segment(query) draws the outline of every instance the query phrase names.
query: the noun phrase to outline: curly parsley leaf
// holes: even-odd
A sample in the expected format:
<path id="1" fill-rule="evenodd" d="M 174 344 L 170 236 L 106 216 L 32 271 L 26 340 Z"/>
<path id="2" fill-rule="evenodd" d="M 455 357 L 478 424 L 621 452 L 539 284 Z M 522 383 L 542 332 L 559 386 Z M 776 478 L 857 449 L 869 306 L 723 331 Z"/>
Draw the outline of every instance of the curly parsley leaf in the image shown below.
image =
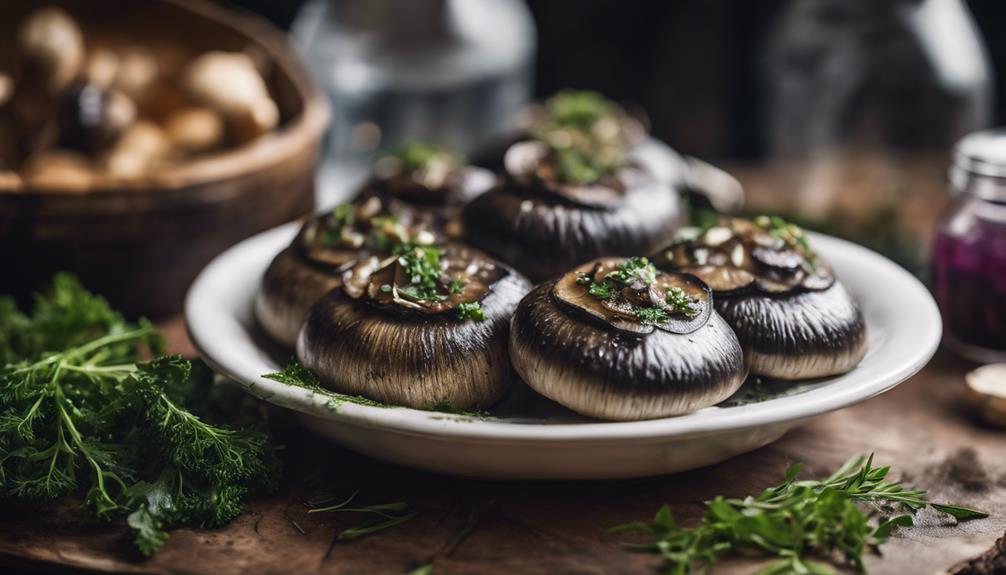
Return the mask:
<path id="1" fill-rule="evenodd" d="M 128 323 L 102 299 L 87 292 L 73 276 L 58 275 L 52 288 L 38 297 L 33 313 L 4 323 L 4 342 L 18 342 L 4 348 L 6 364 L 0 371 L 0 498 L 46 503 L 74 493 L 83 495 L 83 504 L 101 518 L 124 517 L 134 532 L 137 549 L 148 555 L 156 552 L 168 537 L 168 529 L 184 525 L 222 525 L 240 513 L 247 495 L 274 486 L 280 469 L 268 436 L 259 431 L 212 423 L 191 407 L 204 405 L 212 382 L 212 373 L 177 356 L 141 361 L 142 352 L 160 354 L 161 338 L 148 322 Z"/>

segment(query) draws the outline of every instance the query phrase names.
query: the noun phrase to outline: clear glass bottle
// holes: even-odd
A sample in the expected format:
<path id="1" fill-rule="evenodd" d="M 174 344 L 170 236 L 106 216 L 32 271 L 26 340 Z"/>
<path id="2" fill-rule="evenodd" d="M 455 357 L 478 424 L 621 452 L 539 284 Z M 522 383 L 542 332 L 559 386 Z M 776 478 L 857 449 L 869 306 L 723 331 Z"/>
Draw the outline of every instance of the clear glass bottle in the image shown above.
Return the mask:
<path id="1" fill-rule="evenodd" d="M 1006 362 L 1006 128 L 973 133 L 961 140 L 956 147 L 950 174 L 950 189 L 956 200 L 940 222 L 933 253 L 932 270 L 933 288 L 942 313 L 944 325 L 944 341 L 951 349 L 968 358 L 981 362 Z"/>
<path id="2" fill-rule="evenodd" d="M 319 203 L 323 205 L 342 199 L 366 176 L 374 150 L 391 149 L 409 139 L 427 139 L 467 154 L 512 125 L 516 115 L 531 95 L 536 36 L 531 13 L 521 0 L 311 0 L 303 7 L 293 25 L 293 33 L 311 70 L 330 96 L 333 115 L 320 172 Z"/>
<path id="3" fill-rule="evenodd" d="M 835 209 L 854 208 L 861 213 L 864 202 L 876 205 L 904 203 L 919 188 L 920 166 L 944 163 L 946 151 L 964 135 L 990 126 L 992 96 L 991 70 L 984 45 L 964 0 L 789 0 L 766 46 L 765 63 L 764 121 L 769 158 L 778 165 L 783 175 L 778 188 L 800 212 L 820 217 L 832 216 Z M 869 188 L 866 195 L 849 193 L 856 188 Z"/>

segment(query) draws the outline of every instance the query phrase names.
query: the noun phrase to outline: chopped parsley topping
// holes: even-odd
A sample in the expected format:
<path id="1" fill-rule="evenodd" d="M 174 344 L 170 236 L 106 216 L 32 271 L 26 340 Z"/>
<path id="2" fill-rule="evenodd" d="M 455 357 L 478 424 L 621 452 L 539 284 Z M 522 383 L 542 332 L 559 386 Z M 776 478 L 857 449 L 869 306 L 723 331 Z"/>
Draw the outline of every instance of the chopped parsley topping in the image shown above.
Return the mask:
<path id="1" fill-rule="evenodd" d="M 442 271 L 440 259 L 443 249 L 433 246 L 422 246 L 410 245 L 405 249 L 400 249 L 401 253 L 398 261 L 409 280 L 409 285 L 398 290 L 414 299 L 439 301 L 444 298 L 437 293 L 437 283 Z"/>
<path id="2" fill-rule="evenodd" d="M 546 144 L 552 151 L 556 176 L 561 181 L 576 184 L 585 184 L 598 181 L 603 177 L 611 174 L 623 163 L 626 145 L 620 127 L 620 108 L 596 92 L 586 91 L 563 91 L 545 102 L 547 117 L 534 131 L 535 138 Z"/>
<path id="3" fill-rule="evenodd" d="M 582 129 L 590 129 L 597 120 L 612 114 L 612 104 L 599 93 L 587 90 L 579 91 L 568 91 L 561 92 L 549 99 L 546 103 L 546 109 L 555 122 L 561 125 L 574 127 Z"/>
<path id="4" fill-rule="evenodd" d="M 683 313 L 689 317 L 693 317 L 698 314 L 699 310 L 694 306 L 692 301 L 680 287 L 672 286 L 666 289 L 666 302 L 677 312 Z"/>
<path id="5" fill-rule="evenodd" d="M 355 220 L 355 207 L 349 203 L 337 205 L 332 211 L 332 214 L 336 221 L 341 225 L 352 225 Z"/>
<path id="6" fill-rule="evenodd" d="M 595 281 L 592 273 L 581 272 L 577 277 L 576 283 L 587 288 L 587 292 L 593 297 L 603 300 L 620 297 L 620 288 L 624 286 L 639 289 L 649 286 L 656 281 L 658 272 L 653 264 L 646 257 L 631 257 L 617 266 L 615 270 L 606 274 L 600 281 Z M 633 310 L 639 322 L 645 324 L 657 324 L 669 321 L 669 313 L 681 313 L 690 318 L 695 317 L 699 312 L 693 301 L 681 287 L 672 286 L 665 289 L 665 302 L 672 309 L 668 311 L 662 304 L 646 306 L 633 305 Z"/>
<path id="7" fill-rule="evenodd" d="M 654 306 L 649 307 L 638 307 L 634 310 L 640 323 L 647 324 L 656 324 L 668 322 L 670 318 L 664 309 Z"/>
<path id="8" fill-rule="evenodd" d="M 376 216 L 370 219 L 371 232 L 366 243 L 370 249 L 380 252 L 391 252 L 402 243 L 401 236 L 404 232 L 399 223 L 397 216 L 393 215 L 388 215 L 384 216 Z"/>
<path id="9" fill-rule="evenodd" d="M 480 302 L 476 301 L 460 303 L 457 308 L 457 315 L 460 320 L 466 320 L 470 319 L 474 321 L 483 321 L 485 317 L 484 311 L 481 306 Z"/>
<path id="10" fill-rule="evenodd" d="M 461 276 L 457 276 L 452 279 L 450 286 L 450 290 L 452 294 L 456 294 L 461 292 L 466 282 Z"/>
<path id="11" fill-rule="evenodd" d="M 754 220 L 755 224 L 766 230 L 773 236 L 783 240 L 788 245 L 804 256 L 812 266 L 816 267 L 817 257 L 816 253 L 811 247 L 808 239 L 804 230 L 795 224 L 787 222 L 783 218 L 776 216 L 767 216 L 763 215 L 758 217 Z"/>
<path id="12" fill-rule="evenodd" d="M 427 168 L 433 161 L 440 160 L 449 163 L 455 163 L 456 159 L 453 154 L 440 147 L 414 140 L 405 143 L 391 154 L 400 161 L 407 169 L 414 170 L 421 170 Z"/>
<path id="13" fill-rule="evenodd" d="M 635 283 L 637 280 L 644 285 L 648 285 L 656 280 L 657 271 L 654 265 L 645 257 L 631 257 L 618 266 L 614 272 L 609 273 L 606 277 L 627 285 Z"/>

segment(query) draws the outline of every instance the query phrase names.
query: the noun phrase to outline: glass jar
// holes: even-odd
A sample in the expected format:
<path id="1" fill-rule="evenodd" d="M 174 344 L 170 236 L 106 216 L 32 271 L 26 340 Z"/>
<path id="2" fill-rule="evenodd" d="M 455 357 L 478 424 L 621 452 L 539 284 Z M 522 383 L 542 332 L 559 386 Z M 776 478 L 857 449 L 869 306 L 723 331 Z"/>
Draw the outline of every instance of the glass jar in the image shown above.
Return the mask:
<path id="1" fill-rule="evenodd" d="M 968 358 L 981 362 L 1006 362 L 1006 129 L 1001 128 L 974 133 L 963 138 L 955 148 L 953 164 L 950 170 L 950 189 L 955 198 L 952 206 L 941 220 L 933 253 L 932 272 L 933 285 L 944 323 L 944 341 L 951 349 Z"/>
<path id="2" fill-rule="evenodd" d="M 311 0 L 304 5 L 292 27 L 293 36 L 303 51 L 308 65 L 331 99 L 332 119 L 326 139 L 326 149 L 319 172 L 319 204 L 325 205 L 344 198 L 367 175 L 375 151 L 391 149 L 410 139 L 429 140 L 466 154 L 512 127 L 515 118 L 532 93 L 536 33 L 531 13 L 521 0 Z"/>

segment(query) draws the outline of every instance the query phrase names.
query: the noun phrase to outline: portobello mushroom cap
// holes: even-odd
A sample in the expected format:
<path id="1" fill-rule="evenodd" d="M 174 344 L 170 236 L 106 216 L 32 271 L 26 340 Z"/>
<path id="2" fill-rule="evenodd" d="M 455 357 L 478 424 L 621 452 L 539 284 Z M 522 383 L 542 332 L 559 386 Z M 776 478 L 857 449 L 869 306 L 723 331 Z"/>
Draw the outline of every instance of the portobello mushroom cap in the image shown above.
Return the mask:
<path id="1" fill-rule="evenodd" d="M 459 212 L 462 206 L 491 188 L 496 182 L 495 174 L 484 168 L 464 164 L 460 156 L 434 146 L 417 142 L 410 142 L 402 147 L 395 153 L 380 158 L 375 164 L 372 177 L 357 194 L 356 201 L 377 197 L 395 213 L 418 212 L 429 219 L 436 228 L 445 231 L 449 237 L 458 238 L 460 234 Z"/>
<path id="2" fill-rule="evenodd" d="M 521 271 L 535 282 L 554 277 L 582 261 L 608 255 L 623 256 L 647 252 L 670 239 L 683 218 L 678 196 L 670 187 L 655 180 L 647 170 L 628 162 L 609 175 L 590 183 L 570 183 L 555 177 L 555 155 L 541 142 L 529 141 L 516 144 L 507 152 L 507 172 L 498 186 L 476 198 L 463 209 L 461 216 L 465 238 L 471 243 Z"/>
<path id="3" fill-rule="evenodd" d="M 607 99 L 597 92 L 585 91 L 563 90 L 543 101 L 533 102 L 524 107 L 518 117 L 516 129 L 492 140 L 477 151 L 471 160 L 472 164 L 498 173 L 504 170 L 504 157 L 511 146 L 520 142 L 540 139 L 547 136 L 545 132 L 563 130 L 582 132 L 588 135 L 596 135 L 631 149 L 647 141 L 648 123 L 642 110 L 628 111 L 616 102 Z"/>
<path id="4" fill-rule="evenodd" d="M 520 303 L 511 321 L 510 356 L 515 369 L 526 383 L 541 394 L 584 415 L 611 420 L 636 420 L 679 415 L 718 403 L 733 394 L 745 380 L 746 368 L 740 343 L 725 321 L 713 309 L 709 288 L 692 275 L 660 272 L 650 286 L 614 285 L 623 292 L 607 300 L 590 295 L 595 286 L 619 259 L 607 258 L 582 265 L 559 278 L 537 286 Z M 687 298 L 686 308 L 671 308 L 662 322 L 647 324 L 633 318 L 625 303 L 641 294 L 653 294 L 653 284 L 661 290 L 678 287 Z M 655 293 L 647 305 L 656 304 Z"/>
<path id="5" fill-rule="evenodd" d="M 265 272 L 255 300 L 255 315 L 260 325 L 271 338 L 290 349 L 295 347 L 298 333 L 310 307 L 330 291 L 343 285 L 343 276 L 353 276 L 358 267 L 368 265 L 370 254 L 387 255 L 396 243 L 410 239 L 423 243 L 434 243 L 439 237 L 425 228 L 427 222 L 411 220 L 406 213 L 403 218 L 392 217 L 387 205 L 376 198 L 370 198 L 315 215 L 304 224 L 292 243 L 275 257 Z"/>
<path id="6" fill-rule="evenodd" d="M 753 220 L 726 218 L 707 230 L 682 229 L 677 238 L 651 256 L 658 268 L 691 273 L 705 281 L 713 290 L 716 310 L 736 332 L 750 363 L 752 373 L 775 378 L 791 380 L 824 377 L 848 372 L 858 364 L 866 353 L 868 343 L 865 320 L 858 305 L 841 283 L 836 280 L 830 266 L 812 250 L 802 229 L 779 218 L 762 216 Z"/>
<path id="7" fill-rule="evenodd" d="M 531 285 L 516 271 L 461 243 L 444 246 L 436 290 L 438 296 L 431 298 L 417 292 L 417 285 L 401 257 L 391 258 L 371 275 L 365 288 L 352 296 L 346 289 L 334 290 L 311 308 L 297 341 L 297 358 L 328 387 L 337 392 L 362 395 L 385 403 L 421 408 L 444 404 L 460 410 L 491 406 L 508 389 L 514 377 L 507 351 L 508 322 L 519 301 Z M 478 302 L 478 314 L 463 307 Z"/>

